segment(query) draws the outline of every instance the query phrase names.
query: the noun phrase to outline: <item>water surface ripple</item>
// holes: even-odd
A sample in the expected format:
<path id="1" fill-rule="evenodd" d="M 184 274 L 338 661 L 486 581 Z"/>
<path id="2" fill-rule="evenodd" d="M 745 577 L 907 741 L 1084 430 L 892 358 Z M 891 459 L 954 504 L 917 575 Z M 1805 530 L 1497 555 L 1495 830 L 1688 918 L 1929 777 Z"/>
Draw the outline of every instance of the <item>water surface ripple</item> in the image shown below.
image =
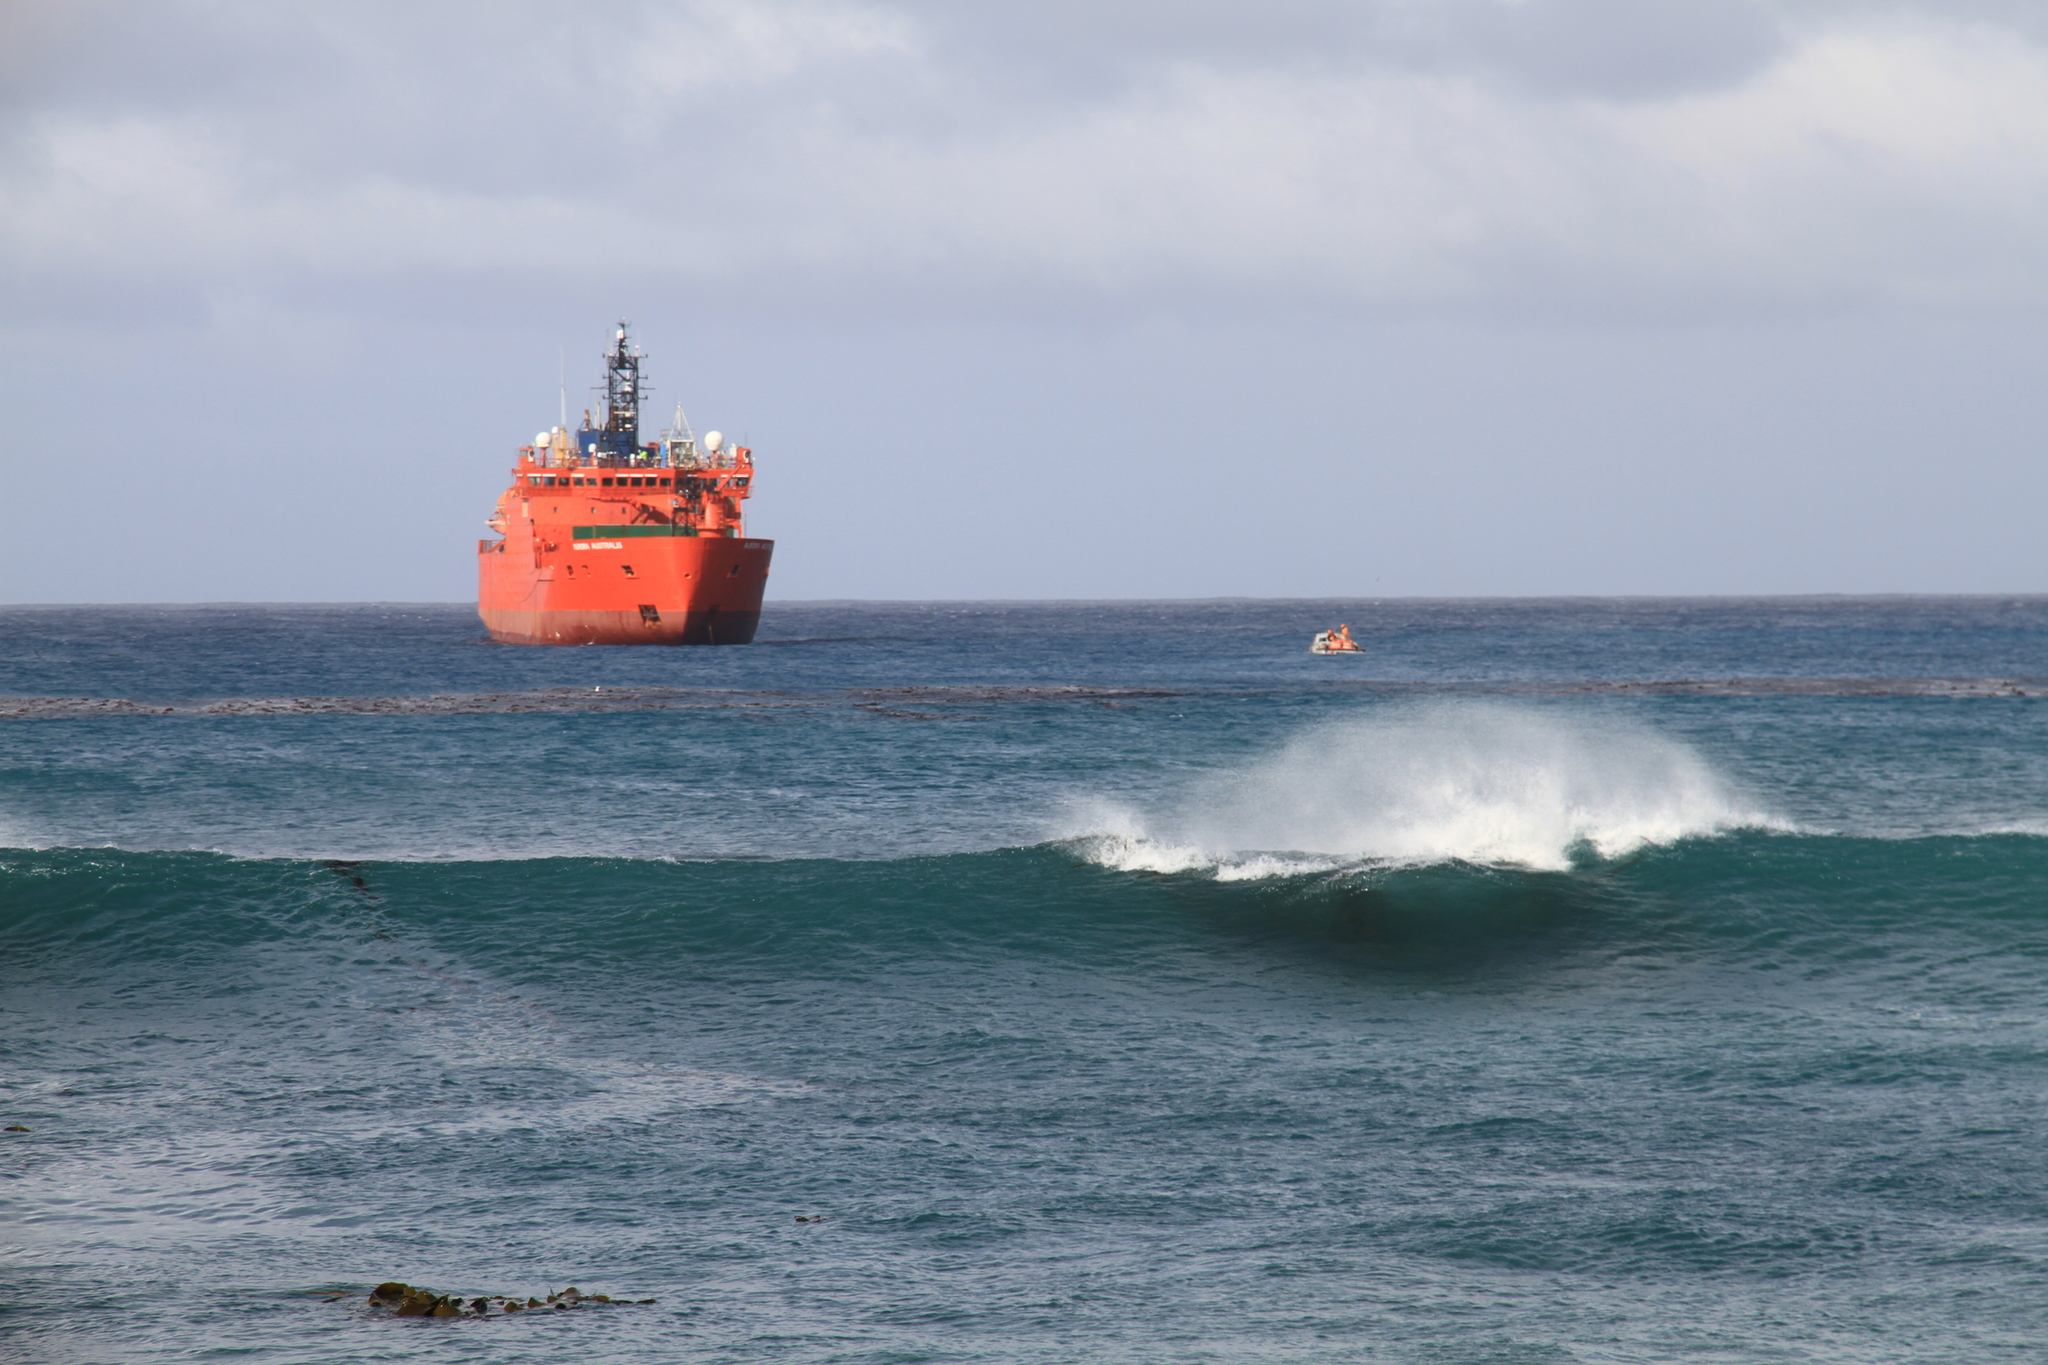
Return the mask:
<path id="1" fill-rule="evenodd" d="M 2048 742 L 2048 601 L 2036 598 L 1751 601 L 780 605 L 748 650 L 518 650 L 487 644 L 466 608 L 0 608 L 0 795 L 0 1127 L 0 1217 L 0 1355 L 81 1365 L 182 1359 L 508 1361 L 2027 1361 L 2047 1338 Z M 475 1320 L 392 1319 L 361 1296 L 387 1278 L 474 1296 L 578 1288 L 656 1304 Z M 1368 649 L 1363 660 L 1310 659 L 1307 635 L 1343 619 Z"/>

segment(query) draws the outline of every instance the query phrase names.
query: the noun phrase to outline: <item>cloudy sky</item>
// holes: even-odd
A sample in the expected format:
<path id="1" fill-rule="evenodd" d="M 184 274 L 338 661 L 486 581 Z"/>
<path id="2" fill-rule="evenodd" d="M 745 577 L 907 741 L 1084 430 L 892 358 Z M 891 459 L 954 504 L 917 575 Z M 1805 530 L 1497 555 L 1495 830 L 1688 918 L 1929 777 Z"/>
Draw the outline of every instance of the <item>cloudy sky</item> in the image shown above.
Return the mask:
<path id="1" fill-rule="evenodd" d="M 749 528 L 779 540 L 772 596 L 917 598 L 2048 590 L 2048 6 L 2021 0 L 1117 0 L 619 3 L 221 0 L 0 0 L 0 601 L 459 600 L 474 594 L 474 548 L 515 446 L 555 418 L 561 358 L 579 412 L 613 322 L 630 318 L 648 353 L 656 406 L 749 438 L 764 471 Z"/>

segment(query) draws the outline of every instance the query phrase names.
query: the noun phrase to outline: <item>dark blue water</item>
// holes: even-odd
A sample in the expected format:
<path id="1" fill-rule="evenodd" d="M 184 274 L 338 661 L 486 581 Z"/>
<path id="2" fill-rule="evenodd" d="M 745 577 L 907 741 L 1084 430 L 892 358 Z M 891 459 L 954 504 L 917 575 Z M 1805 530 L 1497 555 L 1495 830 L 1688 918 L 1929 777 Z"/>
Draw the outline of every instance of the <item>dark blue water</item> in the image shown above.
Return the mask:
<path id="1" fill-rule="evenodd" d="M 2048 600 L 779 605 L 744 650 L 530 650 L 490 646 L 462 607 L 0 609 L 0 697 L 20 698 L 0 721 L 0 1122 L 0 1323 L 0 1357 L 37 1360 L 942 1361 L 1923 1361 L 2048 1359 L 2048 704 L 2008 685 L 2048 674 Z M 475 1320 L 393 1319 L 360 1297 L 388 1278 L 474 1296 L 578 1288 L 657 1304 Z M 1367 647 L 1363 659 L 1311 659 L 1307 635 L 1344 619 Z"/>

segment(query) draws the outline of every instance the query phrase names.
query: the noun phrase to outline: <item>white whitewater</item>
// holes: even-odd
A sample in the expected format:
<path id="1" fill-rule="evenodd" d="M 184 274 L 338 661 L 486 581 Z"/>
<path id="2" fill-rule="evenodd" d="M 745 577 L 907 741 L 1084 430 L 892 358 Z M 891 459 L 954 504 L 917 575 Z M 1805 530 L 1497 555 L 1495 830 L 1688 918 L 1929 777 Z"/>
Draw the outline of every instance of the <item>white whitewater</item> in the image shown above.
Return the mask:
<path id="1" fill-rule="evenodd" d="M 1737 793 L 1694 749 L 1632 721 L 1487 702 L 1447 702 L 1387 709 L 1305 730 L 1260 761 L 1208 776 L 1168 809 L 1154 812 L 1098 804 L 1078 809 L 1066 833 L 1082 840 L 1095 860 L 1118 869 L 1174 872 L 1209 869 L 1222 879 L 1254 878 L 1372 863 L 1470 862 L 1558 870 L 1587 855 L 1608 859 L 1650 845 L 1776 822 Z"/>

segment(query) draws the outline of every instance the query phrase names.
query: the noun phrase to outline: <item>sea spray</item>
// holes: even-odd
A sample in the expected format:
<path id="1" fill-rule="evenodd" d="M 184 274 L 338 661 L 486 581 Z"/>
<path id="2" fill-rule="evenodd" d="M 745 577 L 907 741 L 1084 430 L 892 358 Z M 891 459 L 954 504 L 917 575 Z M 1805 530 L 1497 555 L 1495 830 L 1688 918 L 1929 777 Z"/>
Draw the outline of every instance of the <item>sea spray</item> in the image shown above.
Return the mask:
<path id="1" fill-rule="evenodd" d="M 1084 839 L 1094 860 L 1119 869 L 1173 872 L 1206 869 L 1227 880 L 1326 870 L 1360 861 L 1418 863 L 1457 860 L 1559 871 L 1586 857 L 1611 858 L 1654 844 L 1774 822 L 1692 748 L 1635 721 L 1607 714 L 1595 718 L 1526 705 L 1463 700 L 1390 707 L 1312 726 L 1251 763 L 1206 776 L 1157 815 L 1102 802 L 1076 808 L 1068 834 Z"/>

